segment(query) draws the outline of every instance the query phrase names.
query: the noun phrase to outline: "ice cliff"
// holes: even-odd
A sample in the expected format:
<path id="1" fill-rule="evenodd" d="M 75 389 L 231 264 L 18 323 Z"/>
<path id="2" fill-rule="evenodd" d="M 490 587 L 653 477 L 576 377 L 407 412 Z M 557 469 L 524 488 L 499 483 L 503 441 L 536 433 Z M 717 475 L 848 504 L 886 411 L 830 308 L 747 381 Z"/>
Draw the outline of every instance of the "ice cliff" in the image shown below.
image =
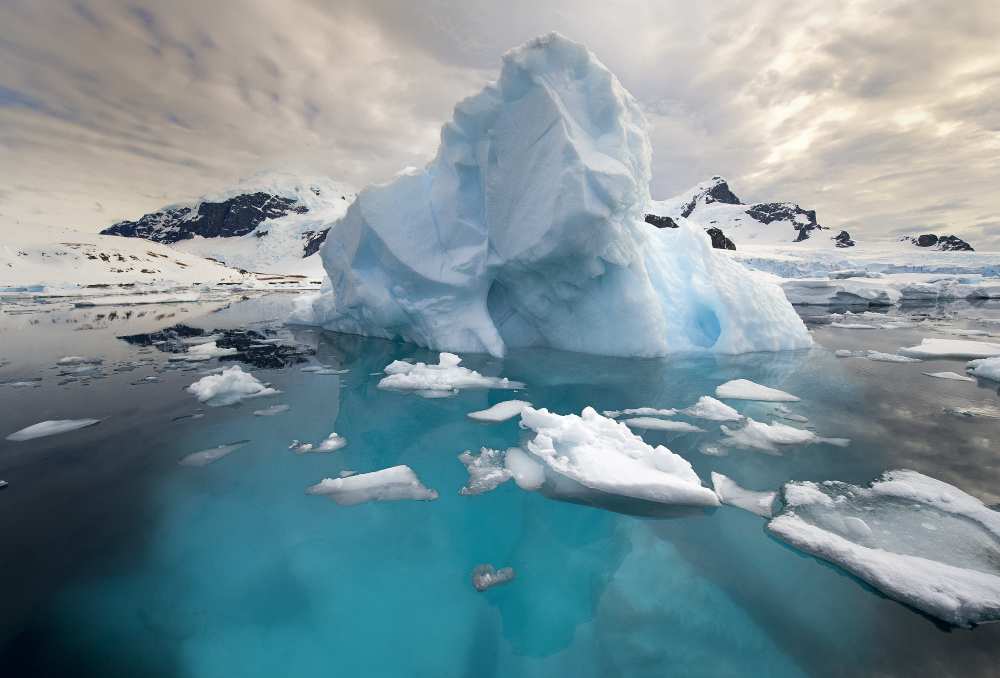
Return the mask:
<path id="1" fill-rule="evenodd" d="M 596 354 L 650 356 L 680 351 L 709 350 L 725 353 L 803 348 L 812 343 L 804 326 L 777 287 L 751 277 L 741 265 L 714 251 L 703 230 L 680 217 L 677 229 L 658 229 L 643 222 L 649 200 L 651 149 L 641 108 L 611 72 L 584 46 L 550 33 L 505 54 L 499 80 L 456 106 L 452 120 L 443 126 L 438 154 L 424 169 L 402 173 L 389 183 L 366 188 L 331 231 L 321 252 L 330 283 L 323 293 L 302 306 L 295 319 L 337 331 L 404 340 L 437 349 L 503 355 L 508 347 L 544 346 Z"/>

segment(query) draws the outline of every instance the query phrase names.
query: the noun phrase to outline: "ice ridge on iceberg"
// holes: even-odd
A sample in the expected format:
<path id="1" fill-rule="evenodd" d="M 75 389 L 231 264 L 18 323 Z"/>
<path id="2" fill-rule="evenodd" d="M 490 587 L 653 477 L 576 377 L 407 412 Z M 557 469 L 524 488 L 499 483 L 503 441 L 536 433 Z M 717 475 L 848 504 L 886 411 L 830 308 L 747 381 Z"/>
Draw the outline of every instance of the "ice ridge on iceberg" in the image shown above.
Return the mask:
<path id="1" fill-rule="evenodd" d="M 595 354 L 641 356 L 707 350 L 724 353 L 805 348 L 812 343 L 805 327 L 778 287 L 754 277 L 738 263 L 715 251 L 701 228 L 678 217 L 679 228 L 660 230 L 643 222 L 650 199 L 651 151 L 645 120 L 637 102 L 599 60 L 583 46 L 554 33 L 533 40 L 505 54 L 499 79 L 456 106 L 452 120 L 443 126 L 438 154 L 424 169 L 404 172 L 388 183 L 366 188 L 332 229 L 321 252 L 330 283 L 323 292 L 300 305 L 291 319 L 336 331 L 403 340 L 440 350 L 503 355 L 508 347 L 544 346 Z"/>

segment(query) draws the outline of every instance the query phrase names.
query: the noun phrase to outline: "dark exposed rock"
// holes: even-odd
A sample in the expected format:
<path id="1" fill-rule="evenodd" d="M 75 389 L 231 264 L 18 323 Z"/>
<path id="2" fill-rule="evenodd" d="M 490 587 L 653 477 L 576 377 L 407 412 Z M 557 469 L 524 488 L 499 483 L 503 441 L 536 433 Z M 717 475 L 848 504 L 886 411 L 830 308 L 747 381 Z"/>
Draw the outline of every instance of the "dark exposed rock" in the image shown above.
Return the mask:
<path id="1" fill-rule="evenodd" d="M 668 216 L 660 216 L 652 214 L 645 214 L 645 222 L 650 224 L 658 228 L 670 228 L 675 229 L 679 227 L 672 218 Z"/>
<path id="2" fill-rule="evenodd" d="M 756 220 L 766 225 L 776 221 L 786 220 L 791 221 L 798 234 L 795 241 L 800 242 L 809 238 L 813 230 L 820 230 L 826 228 L 819 225 L 816 220 L 816 214 L 814 210 L 805 210 L 796 204 L 792 203 L 762 203 L 753 205 L 746 210 L 746 214 Z M 806 219 L 805 224 L 795 218 L 802 215 Z"/>
<path id="3" fill-rule="evenodd" d="M 202 202 L 194 207 L 184 206 L 169 208 L 145 215 L 136 221 L 122 221 L 100 232 L 105 235 L 137 237 L 168 244 L 198 236 L 207 238 L 240 236 L 251 232 L 261 223 L 268 219 L 280 218 L 290 213 L 307 213 L 308 207 L 297 204 L 297 199 L 261 192 L 239 195 L 220 202 Z"/>
<path id="4" fill-rule="evenodd" d="M 236 353 L 219 357 L 219 361 L 238 361 L 264 369 L 281 368 L 306 361 L 305 356 L 314 355 L 314 350 L 309 347 L 284 345 L 273 342 L 264 334 L 253 330 L 243 329 L 218 329 L 209 331 L 180 324 L 154 332 L 117 337 L 130 344 L 140 346 L 152 346 L 163 352 L 175 354 L 186 353 L 192 344 L 186 343 L 182 340 L 198 337 L 217 336 L 215 340 L 217 347 L 236 349 Z"/>
<path id="5" fill-rule="evenodd" d="M 974 251 L 974 249 L 969 243 L 954 235 L 949 235 L 939 236 L 935 234 L 923 234 L 915 237 L 911 236 L 905 236 L 900 240 L 910 242 L 919 247 L 934 248 L 943 251 Z"/>
<path id="6" fill-rule="evenodd" d="M 712 247 L 716 249 L 736 250 L 735 243 L 727 237 L 725 235 L 722 230 L 716 227 L 705 230 L 711 239 Z"/>
<path id="7" fill-rule="evenodd" d="M 685 218 L 689 217 L 696 207 L 700 198 L 704 198 L 704 203 L 709 204 L 717 202 L 728 204 L 742 204 L 738 197 L 730 190 L 726 181 L 721 176 L 714 176 L 710 187 L 703 192 L 695 194 L 685 206 L 681 214 Z"/>
<path id="8" fill-rule="evenodd" d="M 305 241 L 304 246 L 304 252 L 303 257 L 308 257 L 318 252 L 325 240 L 330 229 L 327 228 L 319 231 L 304 231 L 303 236 Z"/>
<path id="9" fill-rule="evenodd" d="M 836 247 L 841 248 L 853 247 L 856 243 L 851 238 L 850 233 L 843 229 L 838 235 L 832 238 L 835 242 Z"/>

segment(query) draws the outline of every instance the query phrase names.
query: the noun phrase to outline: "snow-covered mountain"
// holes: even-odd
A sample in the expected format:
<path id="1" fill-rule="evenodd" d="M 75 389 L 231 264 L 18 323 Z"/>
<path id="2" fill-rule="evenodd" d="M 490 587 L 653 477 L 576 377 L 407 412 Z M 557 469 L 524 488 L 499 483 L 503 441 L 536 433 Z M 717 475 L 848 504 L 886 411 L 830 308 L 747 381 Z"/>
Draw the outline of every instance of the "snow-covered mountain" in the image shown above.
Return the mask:
<path id="1" fill-rule="evenodd" d="M 227 265 L 253 271 L 321 275 L 322 267 L 316 255 L 331 224 L 342 217 L 356 195 L 351 187 L 324 177 L 301 177 L 288 174 L 263 174 L 251 178 L 224 192 L 207 195 L 195 201 L 170 205 L 133 221 L 122 221 L 101 232 L 106 235 L 133 237 L 169 244 L 178 250 L 221 261 Z"/>
<path id="2" fill-rule="evenodd" d="M 649 213 L 660 217 L 687 218 L 703 226 L 706 230 L 711 228 L 718 229 L 738 247 L 751 241 L 758 243 L 775 243 L 800 242 L 813 238 L 822 239 L 827 228 L 819 224 L 814 210 L 807 210 L 795 203 L 785 202 L 745 204 L 733 192 L 724 178 L 715 176 L 670 199 L 651 202 Z M 840 242 L 851 241 L 849 236 Z"/>
<path id="3" fill-rule="evenodd" d="M 903 236 L 900 241 L 924 248 L 929 248 L 942 251 L 974 251 L 974 248 L 967 242 L 955 235 L 948 235 L 925 234 L 916 236 Z"/>

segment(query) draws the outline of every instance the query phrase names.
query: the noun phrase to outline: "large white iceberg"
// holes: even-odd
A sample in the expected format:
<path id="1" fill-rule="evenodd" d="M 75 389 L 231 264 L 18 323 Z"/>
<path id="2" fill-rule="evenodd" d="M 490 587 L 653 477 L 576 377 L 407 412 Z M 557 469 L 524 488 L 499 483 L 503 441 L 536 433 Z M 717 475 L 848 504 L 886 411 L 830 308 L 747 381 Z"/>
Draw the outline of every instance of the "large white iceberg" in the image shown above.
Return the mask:
<path id="1" fill-rule="evenodd" d="M 424 169 L 403 173 L 389 183 L 365 189 L 331 231 L 321 252 L 330 283 L 322 294 L 299 307 L 292 320 L 318 324 L 330 330 L 403 340 L 442 350 L 503 355 L 508 347 L 542 346 L 606 355 L 651 356 L 702 349 L 725 353 L 804 348 L 812 343 L 807 330 L 778 287 L 755 277 L 729 257 L 714 250 L 702 229 L 679 217 L 677 229 L 657 229 L 643 221 L 650 197 L 651 149 L 644 117 L 637 102 L 587 48 L 554 33 L 531 41 L 505 54 L 499 80 L 456 106 L 452 120 L 443 126 L 438 154 Z"/>
<path id="2" fill-rule="evenodd" d="M 889 471 L 867 489 L 839 482 L 795 482 L 786 484 L 782 493 L 785 509 L 768 523 L 769 531 L 798 549 L 837 564 L 889 596 L 947 622 L 962 626 L 1000 620 L 1000 514 L 954 486 L 910 470 Z"/>
<path id="3" fill-rule="evenodd" d="M 609 494 L 662 503 L 696 506 L 717 506 L 719 501 L 715 493 L 704 486 L 688 461 L 663 446 L 651 447 L 624 424 L 599 414 L 591 407 L 584 408 L 581 414 L 558 415 L 547 410 L 525 407 L 521 415 L 521 426 L 534 432 L 534 437 L 526 442 L 525 450 L 547 466 L 549 470 L 593 490 Z M 523 485 L 508 460 L 508 466 L 519 485 Z"/>

